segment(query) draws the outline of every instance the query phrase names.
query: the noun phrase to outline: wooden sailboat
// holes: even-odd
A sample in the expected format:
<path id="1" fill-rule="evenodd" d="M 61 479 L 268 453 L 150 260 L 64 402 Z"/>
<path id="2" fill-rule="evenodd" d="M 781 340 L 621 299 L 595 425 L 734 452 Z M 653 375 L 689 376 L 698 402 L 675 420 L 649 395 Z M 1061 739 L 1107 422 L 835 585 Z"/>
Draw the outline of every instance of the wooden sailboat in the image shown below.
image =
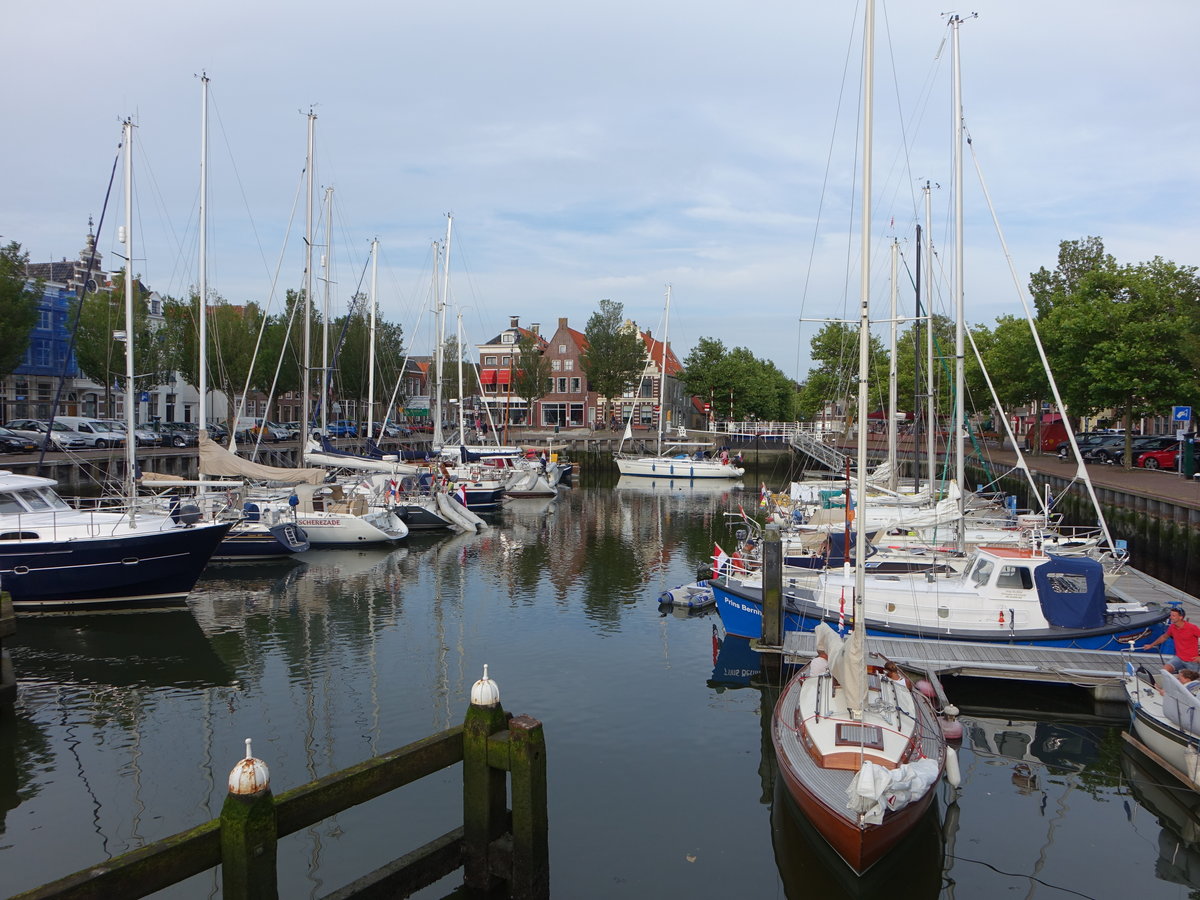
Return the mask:
<path id="1" fill-rule="evenodd" d="M 845 642 L 828 624 L 817 626 L 817 647 L 826 652 L 793 677 L 783 690 L 772 715 L 771 735 L 784 785 L 802 812 L 836 852 L 856 873 L 866 872 L 909 833 L 929 807 L 947 763 L 947 744 L 932 706 L 895 665 L 879 657 L 868 657 L 862 613 L 865 578 L 865 554 L 857 554 L 853 625 Z M 874 4 L 868 0 L 864 33 L 865 64 L 862 259 L 858 409 L 865 410 L 868 402 L 869 306 L 872 64 Z M 859 427 L 857 497 L 864 498 L 867 490 L 866 428 Z M 865 546 L 866 536 L 861 518 L 856 524 L 859 546 Z"/>

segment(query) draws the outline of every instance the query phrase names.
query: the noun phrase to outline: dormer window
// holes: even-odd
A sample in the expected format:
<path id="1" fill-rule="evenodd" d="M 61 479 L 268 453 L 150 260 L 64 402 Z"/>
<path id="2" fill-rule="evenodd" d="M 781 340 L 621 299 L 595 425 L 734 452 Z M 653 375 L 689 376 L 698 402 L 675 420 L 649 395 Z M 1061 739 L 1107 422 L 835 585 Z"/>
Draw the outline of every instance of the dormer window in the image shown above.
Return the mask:
<path id="1" fill-rule="evenodd" d="M 503 344 L 513 344 L 515 341 L 515 337 L 514 333 L 506 331 L 501 336 L 501 340 Z"/>

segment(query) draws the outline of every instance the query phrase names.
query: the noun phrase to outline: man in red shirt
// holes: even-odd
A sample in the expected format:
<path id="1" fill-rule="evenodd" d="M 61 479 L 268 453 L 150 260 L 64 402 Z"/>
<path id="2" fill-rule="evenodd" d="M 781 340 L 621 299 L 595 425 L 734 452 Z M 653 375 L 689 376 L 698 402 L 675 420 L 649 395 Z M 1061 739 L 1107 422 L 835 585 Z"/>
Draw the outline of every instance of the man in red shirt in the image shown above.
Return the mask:
<path id="1" fill-rule="evenodd" d="M 1158 639 L 1146 645 L 1146 649 L 1151 649 L 1163 643 L 1168 639 L 1174 640 L 1175 652 L 1164 666 L 1164 671 L 1175 673 L 1182 668 L 1200 669 L 1200 627 L 1186 620 L 1186 613 L 1180 606 L 1170 609 L 1168 628 Z"/>

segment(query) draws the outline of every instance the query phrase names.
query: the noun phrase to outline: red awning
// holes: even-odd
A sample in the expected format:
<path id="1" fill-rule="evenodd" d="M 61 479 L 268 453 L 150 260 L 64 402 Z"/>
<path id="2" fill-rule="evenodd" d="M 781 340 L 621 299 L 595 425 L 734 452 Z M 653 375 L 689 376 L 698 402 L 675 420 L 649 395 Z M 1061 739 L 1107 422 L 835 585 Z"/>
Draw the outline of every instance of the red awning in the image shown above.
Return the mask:
<path id="1" fill-rule="evenodd" d="M 495 383 L 497 374 L 496 370 L 492 369 L 482 369 L 480 372 L 480 379 L 482 384 L 486 385 Z"/>
<path id="2" fill-rule="evenodd" d="M 501 385 L 509 385 L 511 372 L 507 370 L 498 370 L 496 373 L 496 382 Z"/>

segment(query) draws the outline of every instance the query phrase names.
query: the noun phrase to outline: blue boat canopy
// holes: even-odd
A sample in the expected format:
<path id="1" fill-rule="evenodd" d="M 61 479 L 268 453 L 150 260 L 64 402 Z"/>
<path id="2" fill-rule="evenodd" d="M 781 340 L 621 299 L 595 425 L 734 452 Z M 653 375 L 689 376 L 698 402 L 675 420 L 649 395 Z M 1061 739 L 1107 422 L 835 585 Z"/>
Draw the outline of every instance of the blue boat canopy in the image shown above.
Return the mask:
<path id="1" fill-rule="evenodd" d="M 1102 565 L 1096 560 L 1084 557 L 1051 556 L 1050 560 L 1035 569 L 1034 576 L 1039 599 L 1044 616 L 1051 625 L 1069 628 L 1095 628 L 1105 624 L 1105 601 Z"/>

